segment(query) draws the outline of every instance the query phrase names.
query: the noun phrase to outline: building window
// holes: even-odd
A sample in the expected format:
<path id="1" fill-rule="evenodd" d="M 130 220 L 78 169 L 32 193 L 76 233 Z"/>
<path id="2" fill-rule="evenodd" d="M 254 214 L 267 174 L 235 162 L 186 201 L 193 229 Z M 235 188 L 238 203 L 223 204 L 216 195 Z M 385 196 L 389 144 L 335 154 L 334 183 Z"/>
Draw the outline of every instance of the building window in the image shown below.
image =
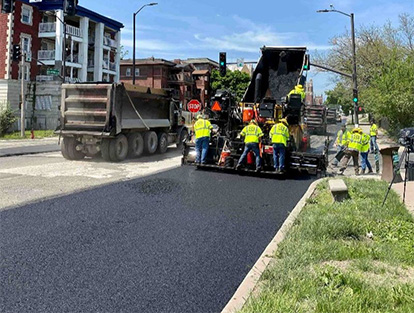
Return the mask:
<path id="1" fill-rule="evenodd" d="M 140 70 L 141 69 L 137 68 L 135 70 L 135 75 L 136 77 L 140 76 Z"/>
<path id="2" fill-rule="evenodd" d="M 22 7 L 21 16 L 21 22 L 28 25 L 32 25 L 32 19 L 33 9 L 31 6 L 25 5 L 23 3 Z"/>
<path id="3" fill-rule="evenodd" d="M 126 76 L 129 77 L 131 76 L 131 68 L 126 68 Z"/>
<path id="4" fill-rule="evenodd" d="M 27 55 L 31 56 L 31 39 L 30 35 L 21 34 L 21 38 L 22 52 L 23 52 Z"/>

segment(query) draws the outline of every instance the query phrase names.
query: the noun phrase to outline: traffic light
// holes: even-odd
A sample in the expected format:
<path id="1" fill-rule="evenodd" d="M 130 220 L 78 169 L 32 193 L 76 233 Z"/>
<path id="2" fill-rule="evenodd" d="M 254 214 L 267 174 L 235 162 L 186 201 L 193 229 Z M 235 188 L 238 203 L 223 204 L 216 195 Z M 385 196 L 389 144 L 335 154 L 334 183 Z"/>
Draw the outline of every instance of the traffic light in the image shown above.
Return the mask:
<path id="1" fill-rule="evenodd" d="M 78 2 L 78 0 L 66 0 L 65 7 L 65 13 L 69 16 L 75 16 L 76 14 L 76 9 Z"/>
<path id="2" fill-rule="evenodd" d="M 226 75 L 226 52 L 220 52 L 219 55 L 219 69 L 221 77 Z"/>
<path id="3" fill-rule="evenodd" d="M 306 54 L 305 57 L 303 68 L 303 70 L 310 70 L 310 55 Z"/>
<path id="4" fill-rule="evenodd" d="M 358 91 L 357 89 L 353 89 L 353 101 L 355 105 L 358 105 Z"/>
<path id="5" fill-rule="evenodd" d="M 12 13 L 13 11 L 14 0 L 3 0 L 2 3 L 2 8 L 1 12 L 4 13 L 9 14 L 7 13 Z"/>
<path id="6" fill-rule="evenodd" d="M 19 60 L 21 56 L 21 48 L 19 44 L 15 44 L 14 46 L 13 44 L 13 48 L 12 57 L 13 61 L 19 61 Z"/>

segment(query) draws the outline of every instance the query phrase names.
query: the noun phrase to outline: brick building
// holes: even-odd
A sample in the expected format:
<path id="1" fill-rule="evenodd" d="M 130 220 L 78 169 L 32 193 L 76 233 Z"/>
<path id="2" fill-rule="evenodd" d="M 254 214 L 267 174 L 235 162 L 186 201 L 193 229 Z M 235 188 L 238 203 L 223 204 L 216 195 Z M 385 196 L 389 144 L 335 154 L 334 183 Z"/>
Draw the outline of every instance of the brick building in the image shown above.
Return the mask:
<path id="1" fill-rule="evenodd" d="M 60 88 L 63 77 L 67 83 L 94 81 L 119 81 L 120 45 L 120 32 L 122 24 L 79 5 L 75 16 L 65 16 L 63 8 L 64 0 L 46 0 L 32 3 L 28 0 L 16 0 L 14 6 L 14 12 L 10 14 L 0 14 L 0 111 L 9 106 L 19 117 L 20 89 L 20 62 L 12 61 L 12 49 L 14 44 L 20 44 L 22 52 L 26 54 L 27 58 L 23 68 L 26 94 L 25 102 L 27 127 L 52 129 L 57 127 L 59 114 L 58 109 L 60 102 Z M 63 58 L 65 58 L 65 73 L 63 73 Z M 20 129 L 20 120 L 14 127 Z M 66 29 L 66 38 L 63 37 Z"/>
<path id="2" fill-rule="evenodd" d="M 146 59 L 136 59 L 135 81 L 136 85 L 155 88 L 171 89 L 173 97 L 180 101 L 184 108 L 188 101 L 194 98 L 200 100 L 203 104 L 210 101 L 210 76 L 213 69 L 218 68 L 218 63 L 207 58 L 193 58 L 185 60 L 177 59 L 173 61 L 151 57 Z M 133 68 L 132 59 L 122 60 L 120 66 L 120 78 L 122 82 L 128 83 L 132 83 L 132 74 Z"/>

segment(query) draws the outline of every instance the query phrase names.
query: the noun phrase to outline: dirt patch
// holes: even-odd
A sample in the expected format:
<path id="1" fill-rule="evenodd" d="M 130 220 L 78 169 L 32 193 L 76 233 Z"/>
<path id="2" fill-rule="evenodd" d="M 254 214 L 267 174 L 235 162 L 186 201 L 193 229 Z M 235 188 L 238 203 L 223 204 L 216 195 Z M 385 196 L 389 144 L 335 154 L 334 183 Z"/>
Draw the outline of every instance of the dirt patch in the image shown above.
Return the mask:
<path id="1" fill-rule="evenodd" d="M 329 266 L 335 267 L 343 272 L 353 272 L 361 276 L 371 284 L 382 286 L 387 285 L 406 284 L 406 283 L 410 284 L 414 283 L 414 267 L 404 267 L 391 265 L 383 262 L 377 261 L 371 261 L 366 263 L 367 268 L 363 270 L 357 261 L 350 261 L 330 261 L 322 262 L 321 265 L 322 267 Z"/>

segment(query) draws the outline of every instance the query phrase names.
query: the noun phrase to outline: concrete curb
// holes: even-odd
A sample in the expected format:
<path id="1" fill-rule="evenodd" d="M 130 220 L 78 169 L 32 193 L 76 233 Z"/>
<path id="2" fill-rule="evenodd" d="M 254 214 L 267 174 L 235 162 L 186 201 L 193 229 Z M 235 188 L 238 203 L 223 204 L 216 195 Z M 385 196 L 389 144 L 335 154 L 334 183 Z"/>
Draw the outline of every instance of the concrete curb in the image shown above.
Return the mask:
<path id="1" fill-rule="evenodd" d="M 55 149 L 57 150 L 38 151 L 26 152 L 20 152 L 4 154 L 0 154 L 0 158 L 12 157 L 15 156 L 32 155 L 40 154 L 45 153 L 57 152 L 61 151 L 60 148 Z"/>
<path id="2" fill-rule="evenodd" d="M 262 274 L 273 259 L 273 256 L 279 245 L 284 239 L 291 228 L 295 220 L 306 204 L 306 202 L 313 194 L 318 184 L 326 178 L 315 180 L 312 184 L 311 184 L 307 191 L 297 204 L 283 224 L 275 236 L 266 248 L 247 275 L 239 286 L 234 294 L 221 312 L 222 313 L 233 313 L 242 309 L 256 287 Z"/>

